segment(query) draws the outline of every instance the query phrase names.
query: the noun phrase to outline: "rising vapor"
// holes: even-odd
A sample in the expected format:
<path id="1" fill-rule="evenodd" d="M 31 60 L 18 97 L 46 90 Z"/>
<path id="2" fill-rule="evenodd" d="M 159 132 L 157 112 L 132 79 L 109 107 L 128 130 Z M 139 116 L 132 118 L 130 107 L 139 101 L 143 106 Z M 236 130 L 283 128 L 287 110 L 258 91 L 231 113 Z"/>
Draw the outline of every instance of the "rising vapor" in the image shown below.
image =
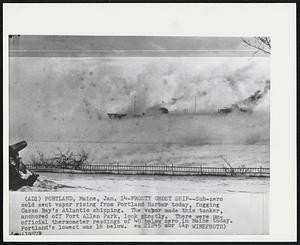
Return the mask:
<path id="1" fill-rule="evenodd" d="M 82 138 L 87 139 L 91 138 L 126 137 L 122 130 L 112 128 L 110 123 L 107 119 L 107 112 L 130 114 L 137 113 L 145 113 L 151 108 L 166 107 L 171 114 L 176 113 L 194 112 L 194 101 L 196 97 L 197 113 L 206 112 L 214 112 L 219 108 L 230 105 L 251 96 L 258 90 L 264 91 L 265 81 L 270 79 L 269 64 L 269 58 L 217 58 L 199 57 L 197 58 L 122 58 L 118 59 L 84 58 L 25 58 L 19 59 L 11 57 L 10 106 L 11 138 L 53 138 L 58 140 L 67 138 L 74 139 Z M 261 113 L 268 115 L 269 102 L 267 94 L 256 107 Z M 131 127 L 134 132 L 140 128 Z M 43 125 L 48 125 L 47 129 Z M 147 127 L 142 129 L 147 131 Z M 120 130 L 120 135 L 116 136 Z"/>

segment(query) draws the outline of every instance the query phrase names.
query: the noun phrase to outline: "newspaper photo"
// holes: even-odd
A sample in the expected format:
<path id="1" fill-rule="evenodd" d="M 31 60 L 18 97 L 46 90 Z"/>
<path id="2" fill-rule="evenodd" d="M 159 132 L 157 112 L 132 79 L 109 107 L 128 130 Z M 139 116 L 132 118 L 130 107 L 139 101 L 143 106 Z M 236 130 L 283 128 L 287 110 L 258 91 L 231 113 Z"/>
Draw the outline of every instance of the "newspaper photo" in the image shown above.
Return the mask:
<path id="1" fill-rule="evenodd" d="M 9 150 L 10 230 L 14 235 L 71 234 L 108 234 L 112 233 L 139 234 L 268 234 L 268 201 L 270 170 L 269 144 L 270 134 L 270 67 L 271 37 L 217 37 L 99 36 L 46 36 L 10 35 L 9 40 L 10 141 Z"/>
<path id="2" fill-rule="evenodd" d="M 249 241 L 279 241 L 296 239 L 296 77 L 296 58 L 294 10 L 293 5 L 219 4 L 181 5 L 103 4 L 7 4 L 4 13 L 3 48 L 4 52 L 3 161 L 3 233 L 6 241 Z"/>

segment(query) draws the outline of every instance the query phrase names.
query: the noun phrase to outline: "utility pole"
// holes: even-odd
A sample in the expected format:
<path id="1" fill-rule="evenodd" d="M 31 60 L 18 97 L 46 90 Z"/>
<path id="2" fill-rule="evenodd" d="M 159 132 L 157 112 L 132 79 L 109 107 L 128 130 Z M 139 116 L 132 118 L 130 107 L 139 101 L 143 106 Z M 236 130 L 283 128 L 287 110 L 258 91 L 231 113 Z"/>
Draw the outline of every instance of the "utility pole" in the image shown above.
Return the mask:
<path id="1" fill-rule="evenodd" d="M 136 100 L 136 96 L 134 96 L 134 109 L 133 107 L 134 114 L 135 116 L 135 108 L 136 104 L 135 106 Z"/>
<path id="2" fill-rule="evenodd" d="M 194 99 L 195 105 L 194 104 L 195 107 L 195 114 L 196 112 L 196 94 Z"/>

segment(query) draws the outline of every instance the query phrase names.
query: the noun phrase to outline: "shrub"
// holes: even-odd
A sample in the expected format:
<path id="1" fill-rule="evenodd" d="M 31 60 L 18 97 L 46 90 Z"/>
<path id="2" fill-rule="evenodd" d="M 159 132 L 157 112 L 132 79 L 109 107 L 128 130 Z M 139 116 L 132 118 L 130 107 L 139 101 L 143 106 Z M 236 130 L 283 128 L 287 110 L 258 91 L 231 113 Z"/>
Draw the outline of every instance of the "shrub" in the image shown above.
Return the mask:
<path id="1" fill-rule="evenodd" d="M 38 151 L 36 155 L 32 155 L 31 158 L 31 164 L 32 164 L 36 167 L 41 166 L 45 166 L 49 167 L 49 166 L 57 168 L 79 169 L 80 169 L 81 166 L 86 165 L 91 163 L 91 161 L 89 162 L 88 160 L 89 156 L 87 152 L 85 150 L 81 150 L 79 153 L 75 154 L 68 149 L 67 151 L 63 152 L 59 150 L 59 152 L 54 153 L 53 157 L 46 158 L 43 152 Z"/>

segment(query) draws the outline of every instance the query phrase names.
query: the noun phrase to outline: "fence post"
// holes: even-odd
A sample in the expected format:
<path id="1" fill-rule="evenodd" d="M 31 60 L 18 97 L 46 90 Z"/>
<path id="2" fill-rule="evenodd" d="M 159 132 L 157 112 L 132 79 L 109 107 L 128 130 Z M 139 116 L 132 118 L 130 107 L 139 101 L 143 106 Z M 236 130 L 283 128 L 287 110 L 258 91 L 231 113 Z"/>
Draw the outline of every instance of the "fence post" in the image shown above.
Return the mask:
<path id="1" fill-rule="evenodd" d="M 144 172 L 145 176 L 147 172 L 146 167 L 147 169 L 147 164 L 145 162 L 145 167 Z"/>
<path id="2" fill-rule="evenodd" d="M 260 166 L 260 176 L 262 176 L 262 166 Z"/>
<path id="3" fill-rule="evenodd" d="M 172 175 L 174 175 L 173 164 L 172 162 Z"/>

